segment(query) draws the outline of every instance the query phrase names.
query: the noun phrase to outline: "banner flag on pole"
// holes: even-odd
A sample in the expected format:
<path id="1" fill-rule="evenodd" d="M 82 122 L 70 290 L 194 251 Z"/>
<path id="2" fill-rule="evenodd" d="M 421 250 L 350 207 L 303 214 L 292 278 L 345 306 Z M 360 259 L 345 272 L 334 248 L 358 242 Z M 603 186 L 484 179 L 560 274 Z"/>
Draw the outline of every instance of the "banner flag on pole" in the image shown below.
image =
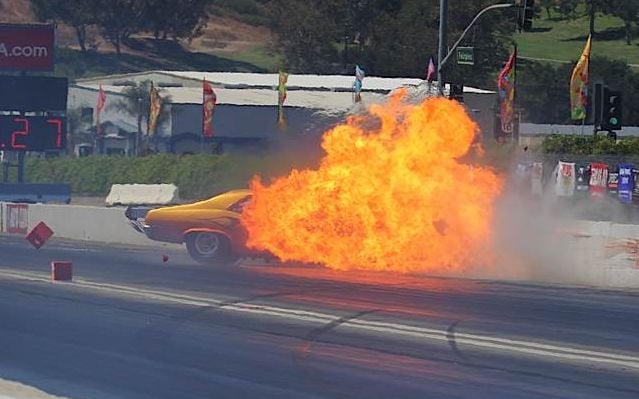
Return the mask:
<path id="1" fill-rule="evenodd" d="M 286 121 L 284 111 L 284 103 L 287 97 L 287 93 L 286 84 L 288 80 L 288 73 L 283 71 L 279 71 L 278 90 L 278 101 L 277 118 L 278 126 L 282 129 L 286 129 Z"/>
<path id="2" fill-rule="evenodd" d="M 434 80 L 436 76 L 436 68 L 432 57 L 430 57 L 429 63 L 428 65 L 426 79 L 429 84 L 431 84 Z"/>
<path id="3" fill-rule="evenodd" d="M 203 82 L 203 98 L 202 121 L 202 137 L 213 137 L 213 127 L 212 122 L 213 114 L 216 103 L 217 98 L 215 93 L 211 84 L 204 79 Z"/>
<path id="4" fill-rule="evenodd" d="M 588 99 L 588 90 L 590 62 L 591 48 L 591 37 L 589 34 L 586 44 L 579 60 L 573 70 L 570 82 L 571 117 L 574 120 L 586 120 L 586 110 Z"/>
<path id="5" fill-rule="evenodd" d="M 510 56 L 506 64 L 499 75 L 497 83 L 500 102 L 500 109 L 501 129 L 504 134 L 513 134 L 514 130 L 514 120 L 515 114 L 514 109 L 516 66 L 517 51 L 515 50 Z"/>
<path id="6" fill-rule="evenodd" d="M 147 121 L 147 136 L 154 136 L 156 131 L 157 125 L 157 121 L 160 113 L 161 107 L 161 100 L 158 89 L 154 87 L 153 81 L 151 84 L 149 95 L 149 101 L 150 105 L 149 114 Z"/>
<path id="7" fill-rule="evenodd" d="M 357 65 L 356 64 L 355 71 L 355 80 L 353 84 L 354 100 L 356 102 L 361 102 L 361 93 L 363 85 L 363 80 L 365 76 L 365 71 L 362 69 Z"/>
<path id="8" fill-rule="evenodd" d="M 100 115 L 105 105 L 107 96 L 101 85 L 99 85 L 98 98 L 97 97 L 96 112 L 96 134 L 99 135 L 101 134 L 100 127 Z"/>

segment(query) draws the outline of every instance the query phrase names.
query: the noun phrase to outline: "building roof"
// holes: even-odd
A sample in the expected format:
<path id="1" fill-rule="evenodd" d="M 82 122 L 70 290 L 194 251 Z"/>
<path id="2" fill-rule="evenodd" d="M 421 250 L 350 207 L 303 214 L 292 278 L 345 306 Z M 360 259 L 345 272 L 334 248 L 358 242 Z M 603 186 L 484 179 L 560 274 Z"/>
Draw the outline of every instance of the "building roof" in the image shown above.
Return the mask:
<path id="1" fill-rule="evenodd" d="M 297 107 L 314 109 L 331 113 L 347 111 L 354 107 L 352 92 L 311 91 L 299 90 L 288 92 L 284 107 Z M 265 89 L 237 89 L 215 88 L 217 105 L 263 106 L 278 106 L 278 96 L 276 91 Z M 170 96 L 172 104 L 202 104 L 202 89 L 191 87 L 165 87 L 160 90 L 160 96 Z M 363 104 L 375 103 L 384 101 L 385 95 L 377 93 L 362 93 Z M 103 90 L 109 95 L 121 95 L 127 86 L 120 86 L 102 85 Z M 71 87 L 94 91 L 99 91 L 99 85 L 82 83 Z"/>
<path id="2" fill-rule="evenodd" d="M 145 72 L 80 79 L 72 87 L 85 90 L 97 91 L 100 86 L 110 95 L 118 95 L 133 84 L 151 79 L 160 90 L 160 96 L 170 96 L 172 104 L 202 104 L 202 80 L 205 79 L 214 86 L 218 105 L 256 106 L 277 106 L 278 100 L 277 86 L 279 74 L 223 72 L 149 71 Z M 367 105 L 384 102 L 388 94 L 400 88 L 408 88 L 408 99 L 412 101 L 420 101 L 427 97 L 437 95 L 436 84 L 428 84 L 423 79 L 365 77 L 361 103 L 355 103 L 352 91 L 354 76 L 338 75 L 302 75 L 290 74 L 287 83 L 287 96 L 284 106 L 311 109 L 328 116 L 337 116 L 357 112 Z M 494 92 L 465 86 L 465 93 L 490 94 Z M 448 85 L 443 92 L 448 91 Z"/>
<path id="3" fill-rule="evenodd" d="M 112 84 L 129 80 L 137 82 L 148 79 L 154 80 L 157 86 L 180 84 L 185 87 L 199 87 L 204 78 L 217 88 L 242 89 L 255 89 L 276 90 L 280 75 L 272 73 L 211 72 L 183 71 L 155 71 L 143 72 L 87 78 L 77 80 L 77 84 L 81 85 L 92 84 Z M 289 92 L 298 90 L 311 91 L 340 91 L 351 92 L 355 76 L 347 75 L 329 75 L 289 74 L 287 88 Z M 367 92 L 373 92 L 388 93 L 402 86 L 416 86 L 424 83 L 424 79 L 408 78 L 388 78 L 368 76 L 364 79 L 362 91 Z M 494 92 L 465 86 L 465 93 L 489 94 Z"/>

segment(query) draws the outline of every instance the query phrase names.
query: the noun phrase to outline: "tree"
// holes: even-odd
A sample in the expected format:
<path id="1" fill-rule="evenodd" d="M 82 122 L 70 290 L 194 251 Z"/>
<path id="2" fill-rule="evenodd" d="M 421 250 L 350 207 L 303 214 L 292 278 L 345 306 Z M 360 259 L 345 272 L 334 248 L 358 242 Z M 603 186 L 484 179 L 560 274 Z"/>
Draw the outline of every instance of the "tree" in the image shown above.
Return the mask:
<path id="1" fill-rule="evenodd" d="M 39 21 L 62 22 L 74 28 L 81 51 L 86 52 L 86 27 L 95 23 L 94 10 L 94 2 L 90 0 L 31 0 L 32 7 Z"/>
<path id="2" fill-rule="evenodd" d="M 278 34 L 278 44 L 286 59 L 286 67 L 292 72 L 325 73 L 333 70 L 337 61 L 338 53 L 335 44 L 339 42 L 339 29 L 332 11 L 335 0 L 274 0 L 269 3 L 268 13 L 272 21 L 272 27 Z"/>
<path id="3" fill-rule="evenodd" d="M 408 0 L 387 5 L 383 11 L 369 16 L 369 23 L 367 27 L 363 57 L 367 66 L 373 74 L 385 76 L 424 76 L 429 57 L 437 52 L 437 44 L 438 8 L 429 6 L 428 2 L 417 0 Z"/>
<path id="4" fill-rule="evenodd" d="M 518 101 L 523 111 L 525 120 L 530 122 L 539 123 L 566 124 L 572 123 L 570 116 L 569 82 L 572 70 L 574 64 L 563 64 L 556 67 L 546 63 L 526 61 L 520 62 L 517 78 Z M 600 57 L 594 57 L 591 61 L 591 82 L 602 81 L 612 89 L 622 91 L 624 100 L 624 124 L 631 125 L 639 125 L 639 114 L 633 111 L 633 105 L 639 103 L 639 73 L 635 72 L 624 62 Z"/>
<path id="5" fill-rule="evenodd" d="M 639 17 L 639 0 L 609 0 L 604 2 L 603 7 L 604 12 L 610 15 L 616 16 L 623 20 L 627 45 L 631 45 L 633 24 L 636 24 Z"/>
<path id="6" fill-rule="evenodd" d="M 547 14 L 547 19 L 551 20 L 551 10 L 555 5 L 555 0 L 543 0 L 539 1 L 539 6 L 545 10 Z"/>
<path id="7" fill-rule="evenodd" d="M 353 64 L 360 64 L 368 74 L 383 76 L 408 76 L 423 77 L 430 57 L 436 54 L 439 18 L 439 0 L 328 0 L 324 1 L 272 0 L 269 7 L 273 22 L 272 27 L 278 38 L 278 43 L 292 72 L 352 73 Z M 476 67 L 461 69 L 451 64 L 446 70 L 447 76 L 453 76 L 466 84 L 485 82 L 494 69 L 499 67 L 506 55 L 505 44 L 509 42 L 514 27 L 514 10 L 489 12 L 472 31 L 464 43 L 475 47 L 478 60 Z M 495 3 L 488 0 L 459 0 L 450 3 L 449 29 L 450 45 L 482 7 Z"/>
<path id="8" fill-rule="evenodd" d="M 578 13 L 579 7 L 581 0 L 556 0 L 556 6 L 558 11 L 564 18 L 569 19 L 574 19 L 578 17 Z"/>
<path id="9" fill-rule="evenodd" d="M 518 105 L 522 108 L 524 120 L 535 123 L 546 123 L 563 124 L 570 123 L 570 110 L 569 83 L 573 64 L 563 64 L 557 67 L 550 64 L 531 61 L 519 61 L 517 73 L 517 91 Z"/>
<path id="10" fill-rule="evenodd" d="M 143 127 L 143 123 L 147 123 L 150 107 L 150 94 L 151 80 L 146 80 L 134 86 L 130 86 L 123 90 L 124 99 L 116 102 L 111 106 L 137 119 L 137 129 L 135 143 L 136 155 L 140 154 L 142 149 L 148 152 L 149 146 L 149 137 L 144 134 Z M 168 106 L 172 100 L 169 95 L 163 95 L 160 90 L 161 100 L 161 108 L 158 118 L 157 125 L 159 126 L 169 119 Z"/>
<path id="11" fill-rule="evenodd" d="M 189 40 L 200 34 L 207 21 L 209 16 L 207 8 L 210 3 L 206 0 L 145 0 L 143 5 L 142 28 L 153 33 L 155 39 L 167 39 L 169 36 L 176 40 L 184 38 Z"/>
<path id="12" fill-rule="evenodd" d="M 74 153 L 77 135 L 82 129 L 89 124 L 82 118 L 81 108 L 73 108 L 68 110 L 66 114 L 67 120 L 67 154 L 72 156 Z"/>
<path id="13" fill-rule="evenodd" d="M 102 36 L 113 45 L 116 50 L 117 56 L 121 55 L 121 45 L 125 41 L 133 34 L 141 31 L 143 27 L 142 19 L 144 11 L 144 0 L 95 0 L 94 3 L 96 23 L 100 29 Z"/>

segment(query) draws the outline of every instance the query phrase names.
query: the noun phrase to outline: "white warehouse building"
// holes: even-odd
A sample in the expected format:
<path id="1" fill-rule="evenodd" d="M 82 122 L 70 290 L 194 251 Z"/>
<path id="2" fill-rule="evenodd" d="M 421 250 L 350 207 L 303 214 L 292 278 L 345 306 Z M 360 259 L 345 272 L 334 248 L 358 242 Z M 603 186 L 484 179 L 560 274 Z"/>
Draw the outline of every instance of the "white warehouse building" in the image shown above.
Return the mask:
<path id="1" fill-rule="evenodd" d="M 157 127 L 157 143 L 159 151 L 179 153 L 212 152 L 243 147 L 264 147 L 280 140 L 307 140 L 316 144 L 322 133 L 350 113 L 356 112 L 366 104 L 382 102 L 389 93 L 401 87 L 423 88 L 427 85 L 420 79 L 365 77 L 361 103 L 354 103 L 352 88 L 354 76 L 332 75 L 290 75 L 287 84 L 287 97 L 284 108 L 287 122 L 286 132 L 280 131 L 277 124 L 278 74 L 165 71 L 146 72 L 81 79 L 69 86 L 68 108 L 79 110 L 83 120 L 84 142 L 76 142 L 76 152 L 92 152 L 92 140 L 86 139 L 95 135 L 95 110 L 99 87 L 103 88 L 107 95 L 106 104 L 100 116 L 101 131 L 104 139 L 99 152 L 111 154 L 133 155 L 137 128 L 137 118 L 115 105 L 124 100 L 123 89 L 144 81 L 152 81 L 160 90 L 160 96 L 170 96 L 167 120 Z M 494 103 L 494 92 L 465 87 L 465 102 L 483 129 L 492 128 L 492 113 L 488 107 Z M 203 142 L 201 137 L 202 115 L 202 82 L 205 78 L 214 88 L 217 99 L 213 119 L 213 137 Z M 146 132 L 145 121 L 140 131 Z"/>

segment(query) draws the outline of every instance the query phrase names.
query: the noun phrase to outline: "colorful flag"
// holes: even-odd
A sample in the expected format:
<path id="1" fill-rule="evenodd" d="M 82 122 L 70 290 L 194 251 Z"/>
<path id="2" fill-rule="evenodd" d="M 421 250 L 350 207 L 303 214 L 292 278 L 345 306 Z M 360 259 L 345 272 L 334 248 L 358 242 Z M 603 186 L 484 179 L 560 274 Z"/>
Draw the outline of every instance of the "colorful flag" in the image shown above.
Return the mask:
<path id="1" fill-rule="evenodd" d="M 283 130 L 286 126 L 286 121 L 284 113 L 284 103 L 287 97 L 287 92 L 286 85 L 288 78 L 288 73 L 281 71 L 279 72 L 278 89 L 278 112 L 277 116 L 278 126 Z"/>
<path id="2" fill-rule="evenodd" d="M 639 200 L 639 169 L 633 168 L 632 169 L 632 188 L 631 201 L 636 204 Z"/>
<path id="3" fill-rule="evenodd" d="M 204 79 L 203 82 L 203 98 L 202 121 L 202 137 L 213 137 L 213 127 L 212 122 L 213 114 L 216 103 L 217 98 L 213 88 L 211 84 Z"/>
<path id="4" fill-rule="evenodd" d="M 431 57 L 428 65 L 426 79 L 429 84 L 433 82 L 436 77 L 436 68 L 432 57 Z"/>
<path id="5" fill-rule="evenodd" d="M 608 165 L 600 163 L 590 163 L 590 179 L 589 183 L 590 189 L 590 194 L 591 198 L 602 198 L 607 190 L 608 176 Z"/>
<path id="6" fill-rule="evenodd" d="M 97 97 L 96 112 L 96 132 L 99 136 L 100 132 L 100 114 L 102 111 L 105 105 L 107 96 L 102 87 L 102 85 L 99 85 L 98 98 Z"/>
<path id="7" fill-rule="evenodd" d="M 161 107 L 161 100 L 158 89 L 154 87 L 153 81 L 151 83 L 149 98 L 150 106 L 149 113 L 147 121 L 147 135 L 152 136 L 155 134 L 157 126 L 157 121 L 160 113 Z"/>
<path id="8" fill-rule="evenodd" d="M 501 129 L 504 134 L 512 134 L 514 131 L 514 119 L 515 114 L 514 109 L 515 85 L 516 73 L 516 65 L 517 51 L 515 50 L 510 56 L 506 64 L 500 73 L 497 82 L 499 98 L 500 98 L 500 109 Z"/>
<path id="9" fill-rule="evenodd" d="M 588 98 L 589 68 L 591 48 L 591 36 L 589 36 L 581 56 L 572 73 L 570 84 L 571 114 L 571 118 L 574 120 L 585 120 L 586 116 L 586 110 Z"/>
<path id="10" fill-rule="evenodd" d="M 609 194 L 614 195 L 618 194 L 619 180 L 619 175 L 618 170 L 614 169 L 609 169 L 608 174 L 608 182 L 607 186 L 608 192 Z"/>
<path id="11" fill-rule="evenodd" d="M 541 196 L 543 193 L 543 162 L 534 162 L 532 166 L 531 185 L 531 191 L 532 195 Z"/>
<path id="12" fill-rule="evenodd" d="M 569 197 L 574 195 L 575 187 L 575 163 L 571 163 L 559 161 L 556 169 L 556 173 L 555 192 L 556 196 L 565 197 Z"/>
<path id="13" fill-rule="evenodd" d="M 633 198 L 634 183 L 634 179 L 633 170 L 634 168 L 632 164 L 624 164 L 619 164 L 619 173 L 618 194 L 620 202 L 627 204 L 631 203 Z"/>
<path id="14" fill-rule="evenodd" d="M 363 80 L 365 76 L 365 71 L 361 69 L 358 65 L 356 65 L 355 70 L 355 80 L 353 84 L 354 100 L 356 102 L 361 102 L 361 93 L 363 85 Z"/>
<path id="15" fill-rule="evenodd" d="M 590 179 L 590 165 L 576 165 L 576 191 L 581 195 L 587 195 L 590 187 L 589 185 Z"/>

